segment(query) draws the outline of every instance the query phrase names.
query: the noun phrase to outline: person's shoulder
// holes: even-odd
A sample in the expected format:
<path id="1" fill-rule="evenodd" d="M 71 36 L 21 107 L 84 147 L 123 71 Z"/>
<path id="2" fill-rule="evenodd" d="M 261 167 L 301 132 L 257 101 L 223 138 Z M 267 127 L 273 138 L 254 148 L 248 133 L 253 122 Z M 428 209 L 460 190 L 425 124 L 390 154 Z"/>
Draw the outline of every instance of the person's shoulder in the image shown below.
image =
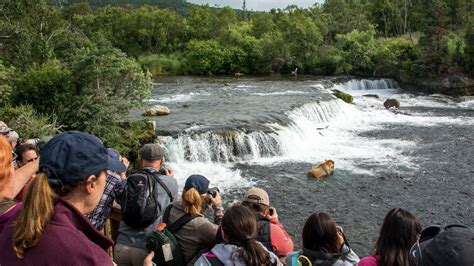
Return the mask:
<path id="1" fill-rule="evenodd" d="M 361 259 L 358 264 L 360 266 L 376 266 L 378 265 L 378 261 L 376 257 L 374 256 L 369 256 Z"/>

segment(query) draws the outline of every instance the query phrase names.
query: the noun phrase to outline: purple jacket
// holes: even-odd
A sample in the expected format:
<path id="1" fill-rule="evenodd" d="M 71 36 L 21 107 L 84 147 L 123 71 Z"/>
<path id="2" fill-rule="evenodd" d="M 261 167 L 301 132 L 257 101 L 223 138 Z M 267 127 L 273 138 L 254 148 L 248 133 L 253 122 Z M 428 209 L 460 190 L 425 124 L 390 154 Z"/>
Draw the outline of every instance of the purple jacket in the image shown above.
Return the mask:
<path id="1" fill-rule="evenodd" d="M 106 250 L 113 245 L 113 241 L 104 236 L 91 225 L 75 207 L 68 203 L 59 199 L 54 209 L 55 215 L 46 227 L 40 240 L 35 246 L 26 250 L 25 255 L 23 259 L 18 259 L 15 254 L 12 246 L 13 222 L 18 216 L 20 211 L 13 217 L 11 221 L 4 229 L 0 236 L 0 265 L 102 265 L 113 265 L 112 259 L 108 255 Z"/>

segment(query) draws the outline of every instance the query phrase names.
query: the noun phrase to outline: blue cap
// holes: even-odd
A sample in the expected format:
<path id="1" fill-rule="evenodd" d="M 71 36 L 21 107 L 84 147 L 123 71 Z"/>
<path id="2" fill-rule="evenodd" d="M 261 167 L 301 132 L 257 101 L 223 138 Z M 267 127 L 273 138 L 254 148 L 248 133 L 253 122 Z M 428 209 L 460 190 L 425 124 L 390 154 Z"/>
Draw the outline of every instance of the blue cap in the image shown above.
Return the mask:
<path id="1" fill-rule="evenodd" d="M 39 172 L 45 173 L 52 184 L 56 182 L 67 184 L 73 184 L 87 179 L 90 175 L 95 174 L 103 170 L 109 170 L 117 172 L 122 172 L 126 171 L 126 167 L 117 159 L 115 159 L 108 154 L 108 150 L 105 148 L 100 139 L 93 135 L 77 131 L 68 131 L 55 136 L 47 143 L 41 151 L 39 166 Z"/>
<path id="2" fill-rule="evenodd" d="M 112 148 L 107 148 L 107 153 L 108 151 L 109 156 L 115 159 L 120 160 L 120 154 L 116 149 Z"/>
<path id="3" fill-rule="evenodd" d="M 184 188 L 184 190 L 187 190 L 191 188 L 195 188 L 201 194 L 207 193 L 209 189 L 209 180 L 205 177 L 201 175 L 192 175 L 187 178 Z"/>

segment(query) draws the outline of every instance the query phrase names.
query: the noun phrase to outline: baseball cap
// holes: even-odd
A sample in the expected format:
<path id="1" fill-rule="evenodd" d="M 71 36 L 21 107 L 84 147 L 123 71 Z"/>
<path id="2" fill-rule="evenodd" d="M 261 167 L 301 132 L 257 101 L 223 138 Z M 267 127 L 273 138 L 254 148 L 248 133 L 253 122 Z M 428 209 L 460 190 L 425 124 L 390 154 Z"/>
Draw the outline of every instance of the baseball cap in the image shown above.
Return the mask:
<path id="1" fill-rule="evenodd" d="M 10 131 L 11 129 L 7 126 L 5 122 L 1 121 L 0 122 L 0 134 L 5 135 L 7 135 Z"/>
<path id="2" fill-rule="evenodd" d="M 209 180 L 205 177 L 201 175 L 199 175 L 195 174 L 197 175 L 192 175 L 188 177 L 185 183 L 184 190 L 187 190 L 191 188 L 194 188 L 201 194 L 207 193 L 209 190 Z"/>
<path id="3" fill-rule="evenodd" d="M 44 147 L 41 152 L 39 167 L 39 171 L 46 174 L 51 183 L 56 183 L 53 181 L 58 181 L 65 184 L 73 184 L 85 180 L 89 176 L 103 170 L 109 170 L 117 172 L 122 172 L 126 171 L 125 166 L 118 160 L 111 157 L 99 138 L 93 135 L 77 131 L 69 131 L 57 135 L 50 140 Z"/>
<path id="4" fill-rule="evenodd" d="M 464 226 L 458 225 L 451 225 L 446 227 L 444 231 L 440 232 L 442 229 L 435 230 L 436 226 L 430 226 L 423 230 L 420 235 L 426 235 L 420 237 L 419 244 L 418 246 L 415 244 L 410 251 L 410 258 L 419 266 L 455 265 L 460 266 L 470 266 L 474 265 L 474 232 L 470 229 Z M 428 230 L 428 234 L 424 233 Z"/>
<path id="5" fill-rule="evenodd" d="M 120 160 L 120 154 L 116 149 L 112 148 L 107 148 L 107 153 L 108 151 L 109 156 L 115 159 Z"/>
<path id="6" fill-rule="evenodd" d="M 145 145 L 139 149 L 139 153 L 141 157 L 142 158 L 146 160 L 162 160 L 165 154 L 165 149 L 161 146 L 158 144 L 154 143 L 145 144 Z"/>
<path id="7" fill-rule="evenodd" d="M 250 189 L 245 193 L 243 201 L 261 204 L 268 206 L 270 206 L 269 197 L 266 191 L 260 188 L 258 188 L 254 187 Z"/>

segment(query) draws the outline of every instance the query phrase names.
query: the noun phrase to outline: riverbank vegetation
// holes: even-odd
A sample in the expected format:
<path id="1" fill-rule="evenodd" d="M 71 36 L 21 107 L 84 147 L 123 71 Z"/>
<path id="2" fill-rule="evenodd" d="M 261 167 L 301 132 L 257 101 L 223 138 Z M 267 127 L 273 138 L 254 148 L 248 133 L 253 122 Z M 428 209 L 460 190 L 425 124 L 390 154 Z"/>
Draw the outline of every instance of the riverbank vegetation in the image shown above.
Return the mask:
<path id="1" fill-rule="evenodd" d="M 93 133 L 105 140 L 108 145 L 119 145 L 125 152 L 132 149 L 117 139 L 131 130 L 141 131 L 146 123 L 130 124 L 127 120 L 129 109 L 141 106 L 150 93 L 153 78 L 159 75 L 189 74 L 196 75 L 290 73 L 298 67 L 298 73 L 321 75 L 356 75 L 374 77 L 392 77 L 407 82 L 451 76 L 473 77 L 474 69 L 474 4 L 467 0 L 438 0 L 420 1 L 398 0 L 385 1 L 373 0 L 326 0 L 324 4 L 302 9 L 296 6 L 262 12 L 237 11 L 227 7 L 215 8 L 188 4 L 184 1 L 145 1 L 152 5 L 143 5 L 144 1 L 119 1 L 121 6 L 109 6 L 115 2 L 95 0 L 89 3 L 76 1 L 6 0 L 2 5 L 0 48 L 0 98 L 2 119 L 10 122 L 18 119 L 7 109 L 24 108 L 42 121 L 49 121 L 49 128 L 77 129 Z M 156 3 L 168 8 L 159 8 Z"/>

